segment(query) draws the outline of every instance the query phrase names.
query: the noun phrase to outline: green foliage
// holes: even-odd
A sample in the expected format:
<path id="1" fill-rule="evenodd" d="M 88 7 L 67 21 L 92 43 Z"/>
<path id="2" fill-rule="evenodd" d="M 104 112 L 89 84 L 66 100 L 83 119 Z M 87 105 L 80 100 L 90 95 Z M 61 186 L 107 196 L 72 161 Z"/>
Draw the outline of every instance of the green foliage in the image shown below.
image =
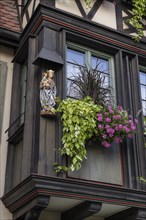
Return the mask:
<path id="1" fill-rule="evenodd" d="M 146 179 L 143 177 L 139 177 L 139 180 L 142 182 L 146 183 Z"/>
<path id="2" fill-rule="evenodd" d="M 86 4 L 87 8 L 91 8 L 91 0 L 84 0 Z"/>
<path id="3" fill-rule="evenodd" d="M 129 23 L 136 29 L 137 35 L 133 38 L 137 41 L 139 41 L 144 34 L 143 29 L 142 20 L 145 15 L 146 17 L 146 0 L 132 0 L 132 7 L 133 5 L 132 12 L 133 16 L 132 17 L 129 21 Z"/>
<path id="4" fill-rule="evenodd" d="M 94 104 L 93 100 L 89 97 L 84 98 L 86 99 L 81 100 L 77 100 L 68 98 L 68 99 L 62 101 L 56 111 L 62 113 L 62 117 L 61 118 L 63 126 L 63 135 L 62 139 L 63 147 L 59 150 L 61 151 L 61 155 L 67 155 L 70 160 L 70 165 L 69 167 L 61 166 L 56 166 L 56 172 L 63 172 L 61 171 L 67 172 L 68 170 L 75 171 L 73 170 L 78 170 L 81 168 L 81 164 L 84 159 L 86 159 L 87 152 L 86 151 L 85 145 L 85 141 L 93 136 L 94 132 L 96 132 L 96 122 L 97 114 L 100 110 L 100 107 Z"/>

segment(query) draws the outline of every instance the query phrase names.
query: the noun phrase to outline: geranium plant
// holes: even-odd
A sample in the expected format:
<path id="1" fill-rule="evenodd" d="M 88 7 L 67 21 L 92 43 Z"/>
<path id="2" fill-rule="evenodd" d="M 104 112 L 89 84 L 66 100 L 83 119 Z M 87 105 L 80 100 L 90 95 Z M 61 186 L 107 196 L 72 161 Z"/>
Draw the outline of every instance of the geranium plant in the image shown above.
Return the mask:
<path id="1" fill-rule="evenodd" d="M 135 121 L 136 122 L 133 122 L 130 115 L 128 115 L 128 112 L 124 110 L 123 109 L 121 106 L 116 107 L 108 106 L 109 107 L 104 107 L 101 111 L 97 116 L 97 130 L 96 135 L 97 139 L 101 142 L 102 145 L 106 147 L 110 147 L 113 142 L 120 143 L 122 143 L 124 139 L 129 138 L 133 138 L 134 135 L 136 130 L 136 123 L 138 122 L 136 118 Z"/>

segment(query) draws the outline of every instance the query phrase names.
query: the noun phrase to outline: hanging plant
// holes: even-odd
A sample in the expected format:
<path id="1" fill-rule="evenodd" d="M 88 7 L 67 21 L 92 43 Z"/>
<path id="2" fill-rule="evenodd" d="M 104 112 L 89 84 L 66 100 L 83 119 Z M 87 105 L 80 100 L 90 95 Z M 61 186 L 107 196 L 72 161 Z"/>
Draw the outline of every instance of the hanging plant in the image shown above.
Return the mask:
<path id="1" fill-rule="evenodd" d="M 61 166 L 57 165 L 56 167 L 56 171 L 58 172 L 72 170 L 70 171 L 78 170 L 81 168 L 81 164 L 83 160 L 87 158 L 87 154 L 85 146 L 86 140 L 90 139 L 96 131 L 96 122 L 97 114 L 101 109 L 101 107 L 94 104 L 94 103 L 90 97 L 86 97 L 85 99 L 81 100 L 77 100 L 68 98 L 68 99 L 62 101 L 56 111 L 62 113 L 61 119 L 62 121 L 63 131 L 63 135 L 62 139 L 63 147 L 60 149 L 61 155 L 67 155 L 70 161 L 69 160 L 70 164 L 69 167 Z"/>

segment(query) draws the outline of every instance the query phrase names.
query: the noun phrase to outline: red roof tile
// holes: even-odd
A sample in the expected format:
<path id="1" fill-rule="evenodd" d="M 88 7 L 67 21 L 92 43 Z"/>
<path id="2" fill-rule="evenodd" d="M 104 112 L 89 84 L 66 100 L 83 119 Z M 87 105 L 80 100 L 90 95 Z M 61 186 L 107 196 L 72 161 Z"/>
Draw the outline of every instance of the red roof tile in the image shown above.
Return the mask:
<path id="1" fill-rule="evenodd" d="M 17 11 L 15 3 L 15 0 L 0 0 L 0 28 L 3 28 L 17 32 L 20 32 L 20 28 L 19 24 Z"/>

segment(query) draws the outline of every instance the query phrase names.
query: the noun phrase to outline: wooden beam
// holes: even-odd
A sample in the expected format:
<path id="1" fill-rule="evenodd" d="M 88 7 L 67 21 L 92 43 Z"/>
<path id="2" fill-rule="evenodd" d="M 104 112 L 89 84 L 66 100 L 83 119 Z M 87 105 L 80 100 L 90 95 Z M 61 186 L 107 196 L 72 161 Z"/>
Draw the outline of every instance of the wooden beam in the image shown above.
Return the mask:
<path id="1" fill-rule="evenodd" d="M 122 219 L 127 220 L 145 220 L 146 218 L 146 209 L 140 208 L 136 208 L 132 207 L 134 208 L 130 208 L 117 213 L 109 217 L 105 218 L 105 220 L 124 220 Z"/>
<path id="2" fill-rule="evenodd" d="M 102 205 L 102 203 L 88 201 L 84 201 L 84 202 L 66 211 L 62 213 L 61 218 L 61 220 L 81 220 L 90 216 L 91 216 L 96 213 L 100 212 Z"/>

